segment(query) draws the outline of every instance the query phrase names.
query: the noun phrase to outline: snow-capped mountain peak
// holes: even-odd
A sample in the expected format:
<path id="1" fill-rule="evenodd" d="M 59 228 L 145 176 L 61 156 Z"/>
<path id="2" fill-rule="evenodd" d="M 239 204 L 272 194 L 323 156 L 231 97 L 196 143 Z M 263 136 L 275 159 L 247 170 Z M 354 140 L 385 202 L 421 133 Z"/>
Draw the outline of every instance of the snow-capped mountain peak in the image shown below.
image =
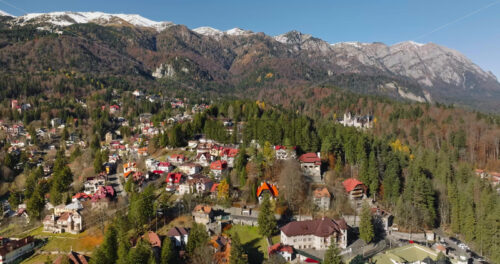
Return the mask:
<path id="1" fill-rule="evenodd" d="M 240 29 L 241 28 L 235 28 L 231 29 L 224 32 L 228 35 L 236 36 L 247 35 L 254 33 L 252 31 Z"/>
<path id="2" fill-rule="evenodd" d="M 198 27 L 200 28 L 193 29 L 193 31 L 199 34 L 209 36 L 218 36 L 223 34 L 223 32 L 217 29 L 210 27 Z"/>
<path id="3" fill-rule="evenodd" d="M 0 16 L 5 16 L 16 17 L 2 10 L 0 10 Z"/>
<path id="4" fill-rule="evenodd" d="M 234 28 L 226 31 L 222 31 L 214 28 L 205 26 L 206 27 L 201 27 L 193 29 L 193 31 L 199 34 L 207 36 L 219 38 L 224 35 L 235 36 L 240 36 L 249 35 L 253 33 L 252 31 L 240 29 L 241 28 Z"/>
<path id="5" fill-rule="evenodd" d="M 49 13 L 32 13 L 17 17 L 15 23 L 23 25 L 33 23 L 47 23 L 58 26 L 68 26 L 73 24 L 92 23 L 104 25 L 115 24 L 123 24 L 127 23 L 136 26 L 153 28 L 160 31 L 174 24 L 171 22 L 156 22 L 136 14 L 111 14 L 100 12 L 53 12 Z"/>

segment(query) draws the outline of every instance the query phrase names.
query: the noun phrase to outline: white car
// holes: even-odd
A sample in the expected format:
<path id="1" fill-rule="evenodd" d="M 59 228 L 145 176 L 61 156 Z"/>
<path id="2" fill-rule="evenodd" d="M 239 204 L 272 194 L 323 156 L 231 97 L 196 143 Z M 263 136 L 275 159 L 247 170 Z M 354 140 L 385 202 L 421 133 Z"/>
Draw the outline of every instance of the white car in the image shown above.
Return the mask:
<path id="1" fill-rule="evenodd" d="M 457 246 L 460 248 L 464 250 L 469 250 L 469 248 L 466 244 L 462 243 L 461 243 Z"/>

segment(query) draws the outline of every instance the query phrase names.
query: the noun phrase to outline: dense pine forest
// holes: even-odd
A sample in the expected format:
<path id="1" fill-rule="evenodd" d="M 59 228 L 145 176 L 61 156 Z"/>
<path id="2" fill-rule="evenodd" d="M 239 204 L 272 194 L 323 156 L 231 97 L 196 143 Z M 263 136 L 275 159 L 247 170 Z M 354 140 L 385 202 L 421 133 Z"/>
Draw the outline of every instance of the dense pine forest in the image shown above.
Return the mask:
<path id="1" fill-rule="evenodd" d="M 374 129 L 362 132 L 353 128 L 344 127 L 326 118 L 315 119 L 270 105 L 263 102 L 235 101 L 226 101 L 213 106 L 207 113 L 196 116 L 193 122 L 173 129 L 163 136 L 169 139 L 159 139 L 163 144 L 182 145 L 188 138 L 197 133 L 203 133 L 222 142 L 231 143 L 242 141 L 244 146 L 250 146 L 253 139 L 264 146 L 264 150 L 246 164 L 242 162 L 236 165 L 238 184 L 246 184 L 248 189 L 254 189 L 258 182 L 274 175 L 270 171 L 274 165 L 266 159 L 266 146 L 277 145 L 296 146 L 299 153 L 312 152 L 321 152 L 331 176 L 326 183 L 333 185 L 341 179 L 356 177 L 369 186 L 369 195 L 383 204 L 396 216 L 396 222 L 404 230 L 416 232 L 430 229 L 439 228 L 453 234 L 460 234 L 465 240 L 474 244 L 475 249 L 495 260 L 499 260 L 497 245 L 498 224 L 500 220 L 500 204 L 498 193 L 489 183 L 476 175 L 471 157 L 480 153 L 471 154 L 467 137 L 462 126 L 453 126 L 453 121 L 444 121 L 444 125 L 448 124 L 452 127 L 458 127 L 459 130 L 449 132 L 448 139 L 440 138 L 439 146 L 432 142 L 433 148 L 426 144 L 434 139 L 425 140 L 418 129 L 426 126 L 421 120 L 430 119 L 429 112 L 439 110 L 443 113 L 466 113 L 465 118 L 475 114 L 442 106 L 414 105 L 405 106 L 399 103 L 384 106 L 396 109 L 386 118 L 381 118 L 376 123 Z M 232 138 L 225 130 L 221 122 L 213 121 L 213 119 L 228 118 L 244 124 L 241 135 Z M 495 118 L 476 114 L 477 122 L 499 129 Z M 417 132 L 410 132 L 409 136 L 398 126 L 397 121 L 409 122 L 414 122 Z M 397 132 L 384 134 L 386 130 L 380 127 L 387 118 Z M 491 168 L 497 168 L 498 158 L 486 155 L 484 164 L 493 164 Z M 437 123 L 429 122 L 430 132 Z M 297 206 L 305 205 L 305 201 L 299 199 Z M 252 155 L 242 151 L 241 155 Z M 455 120 L 451 117 L 444 119 Z"/>

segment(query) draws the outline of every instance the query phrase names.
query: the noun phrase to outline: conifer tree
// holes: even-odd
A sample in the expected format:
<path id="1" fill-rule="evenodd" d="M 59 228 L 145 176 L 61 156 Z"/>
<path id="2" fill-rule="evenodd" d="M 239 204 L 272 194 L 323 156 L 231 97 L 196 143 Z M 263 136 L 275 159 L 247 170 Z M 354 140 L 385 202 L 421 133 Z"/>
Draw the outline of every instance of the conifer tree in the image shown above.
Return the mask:
<path id="1" fill-rule="evenodd" d="M 271 237 L 277 230 L 277 223 L 275 218 L 274 213 L 271 209 L 271 205 L 269 195 L 265 194 L 262 202 L 259 209 L 258 222 L 259 233 L 264 236 L 267 237 Z"/>
<path id="2" fill-rule="evenodd" d="M 230 260 L 230 264 L 244 264 L 248 262 L 245 258 L 245 253 L 243 247 L 237 234 L 235 234 L 231 236 L 231 241 Z"/>
<path id="3" fill-rule="evenodd" d="M 341 264 L 343 263 L 342 258 L 340 255 L 339 249 L 337 247 L 334 242 L 335 241 L 331 241 L 330 244 L 330 245 L 325 253 L 324 259 L 322 263 L 325 264 Z"/>
<path id="4" fill-rule="evenodd" d="M 172 264 L 176 263 L 176 253 L 174 248 L 174 244 L 172 242 L 170 237 L 165 237 L 162 244 L 161 257 L 161 264 Z"/>
<path id="5" fill-rule="evenodd" d="M 360 224 L 359 226 L 360 238 L 367 243 L 369 243 L 373 240 L 375 233 L 374 235 L 374 230 L 373 221 L 370 208 L 367 203 L 364 203 L 362 208 Z"/>
<path id="6" fill-rule="evenodd" d="M 375 151 L 371 151 L 368 163 L 369 164 L 368 171 L 368 175 L 369 181 L 365 184 L 369 184 L 370 193 L 373 198 L 375 198 L 378 190 L 379 184 L 379 178 L 378 163 L 376 158 Z"/>
<path id="7" fill-rule="evenodd" d="M 191 227 L 189 238 L 186 247 L 186 249 L 189 254 L 193 254 L 196 249 L 201 247 L 205 245 L 207 243 L 208 239 L 208 235 L 205 229 L 205 226 L 200 224 L 194 223 L 192 229 Z"/>

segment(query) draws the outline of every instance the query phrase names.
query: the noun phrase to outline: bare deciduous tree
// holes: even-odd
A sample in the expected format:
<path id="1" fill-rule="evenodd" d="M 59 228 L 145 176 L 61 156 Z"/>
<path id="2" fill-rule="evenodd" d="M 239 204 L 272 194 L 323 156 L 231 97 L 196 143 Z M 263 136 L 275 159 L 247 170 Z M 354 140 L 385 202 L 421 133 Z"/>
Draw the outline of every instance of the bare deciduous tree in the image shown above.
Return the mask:
<path id="1" fill-rule="evenodd" d="M 295 160 L 289 160 L 285 162 L 283 168 L 280 173 L 279 178 L 279 190 L 283 197 L 287 202 L 291 210 L 295 211 L 296 210 L 305 203 L 308 194 L 309 186 L 307 181 L 301 171 L 299 163 Z"/>

